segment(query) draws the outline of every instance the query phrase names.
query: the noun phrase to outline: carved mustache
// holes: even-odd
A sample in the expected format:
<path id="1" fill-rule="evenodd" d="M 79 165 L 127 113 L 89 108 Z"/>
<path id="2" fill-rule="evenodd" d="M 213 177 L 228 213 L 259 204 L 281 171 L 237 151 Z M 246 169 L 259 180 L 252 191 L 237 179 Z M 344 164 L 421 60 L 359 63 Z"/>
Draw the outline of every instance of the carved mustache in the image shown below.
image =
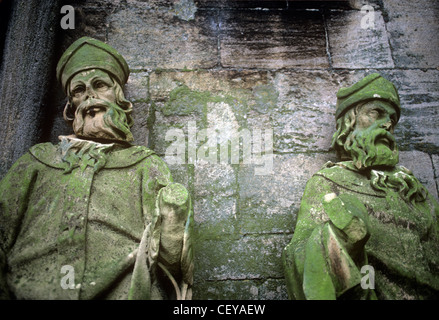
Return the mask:
<path id="1" fill-rule="evenodd" d="M 384 129 L 377 129 L 375 130 L 374 131 L 374 144 L 377 144 L 378 142 L 382 142 L 385 144 L 392 150 L 395 148 L 396 141 L 393 135 L 388 131 Z"/>
<path id="2" fill-rule="evenodd" d="M 75 112 L 75 117 L 78 116 L 85 117 L 85 115 L 93 109 L 104 109 L 104 111 L 106 111 L 111 108 L 113 107 L 114 103 L 109 102 L 104 100 L 92 98 L 90 98 L 80 104 L 77 108 Z"/>

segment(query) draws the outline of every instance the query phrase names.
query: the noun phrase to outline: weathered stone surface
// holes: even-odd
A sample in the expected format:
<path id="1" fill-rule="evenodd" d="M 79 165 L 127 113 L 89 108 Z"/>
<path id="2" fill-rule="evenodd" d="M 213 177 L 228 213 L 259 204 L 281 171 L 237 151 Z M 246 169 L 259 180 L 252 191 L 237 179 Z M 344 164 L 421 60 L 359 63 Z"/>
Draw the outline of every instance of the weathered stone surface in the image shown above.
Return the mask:
<path id="1" fill-rule="evenodd" d="M 42 136 L 48 137 L 51 133 L 47 130 L 50 126 L 52 109 L 48 106 L 50 89 L 50 80 L 54 78 L 54 54 L 55 34 L 51 26 L 56 25 L 59 8 L 58 1 L 51 0 L 43 3 L 36 1 L 14 2 L 7 34 L 5 38 L 0 77 L 0 116 L 1 122 L 0 139 L 1 143 L 0 150 L 0 179 L 4 176 L 12 164 L 34 144 L 40 141 Z"/>
<path id="2" fill-rule="evenodd" d="M 237 201 L 236 197 L 232 196 L 228 197 L 214 194 L 202 197 L 199 197 L 194 200 L 195 226 L 195 230 L 198 241 L 205 239 L 211 240 L 214 239 L 220 239 L 223 237 L 232 235 L 238 233 L 237 222 L 237 207 L 236 203 Z"/>
<path id="3" fill-rule="evenodd" d="M 214 67 L 217 63 L 217 42 L 215 37 L 216 25 L 215 15 L 207 11 L 197 12 L 193 20 L 188 21 L 180 18 L 173 8 L 162 7 L 152 8 L 145 4 L 137 2 L 109 15 L 107 21 L 109 25 L 108 42 L 118 50 L 126 59 L 131 69 L 140 69 L 173 68 L 180 69 L 207 68 Z"/>
<path id="4" fill-rule="evenodd" d="M 394 82 L 400 95 L 402 111 L 400 121 L 395 131 L 398 145 L 401 150 L 419 150 L 428 153 L 439 153 L 439 140 L 437 137 L 437 124 L 439 120 L 439 116 L 437 112 L 439 105 L 439 89 L 438 85 L 439 79 L 439 70 L 394 70 L 381 73 L 391 81 Z"/>
<path id="5" fill-rule="evenodd" d="M 240 232 L 245 234 L 250 233 L 274 233 L 283 232 L 287 233 L 293 231 L 296 217 L 300 204 L 300 200 L 307 181 L 312 175 L 316 172 L 328 161 L 336 161 L 334 154 L 316 154 L 310 155 L 296 154 L 288 155 L 275 155 L 273 161 L 273 174 L 269 175 L 255 176 L 252 166 L 242 166 L 238 174 L 239 193 L 238 208 L 238 216 Z"/>
<path id="6" fill-rule="evenodd" d="M 109 0 L 75 1 L 76 30 L 64 30 L 56 47 L 60 52 L 80 36 L 87 35 L 108 42 L 129 58 L 131 73 L 125 92 L 134 105 L 133 115 L 135 124 L 132 130 L 136 144 L 146 145 L 153 149 L 167 162 L 166 151 L 173 141 L 165 141 L 166 134 L 173 128 L 182 129 L 187 143 L 189 122 L 196 123 L 197 132 L 210 126 L 220 132 L 219 141 L 224 141 L 231 136 L 222 129 L 274 129 L 274 175 L 256 176 L 254 164 L 213 164 L 200 161 L 196 164 L 168 164 L 175 180 L 188 187 L 192 194 L 198 193 L 194 201 L 196 230 L 201 242 L 196 254 L 205 259 L 197 261 L 194 298 L 279 299 L 287 298 L 280 267 L 269 276 L 256 271 L 257 267 L 242 266 L 237 253 L 226 249 L 236 245 L 243 233 L 258 239 L 258 234 L 286 233 L 290 236 L 305 182 L 327 160 L 336 160 L 334 154 L 328 152 L 335 127 L 334 119 L 336 95 L 339 88 L 349 86 L 371 72 L 378 72 L 398 86 L 402 104 L 402 116 L 394 134 L 401 151 L 401 163 L 409 168 L 431 192 L 439 185 L 439 149 L 437 135 L 438 82 L 438 10 L 436 1 L 350 0 L 351 9 L 339 8 L 317 11 L 300 9 L 291 1 L 157 0 Z M 51 109 L 44 109 L 44 117 L 20 113 L 9 118 L 18 121 L 35 119 L 21 128 L 20 132 L 33 129 L 39 123 L 52 130 L 42 138 L 58 143 L 58 135 L 72 133 L 61 118 L 65 101 L 56 97 L 49 102 Z M 259 253 L 254 242 L 247 242 L 248 250 L 241 244 L 240 255 L 252 254 L 261 266 L 265 264 L 266 249 L 276 251 L 277 246 L 269 246 Z M 375 30 L 361 30 L 362 5 L 372 5 L 375 10 Z M 11 153 L 28 137 L 38 137 L 25 133 L 18 143 L 3 138 L 1 147 Z M 217 262 L 223 267 L 221 279 L 210 279 Z M 218 261 L 218 255 L 234 259 L 233 263 Z M 24 46 L 17 37 L 14 41 L 21 51 Z M 243 264 L 251 262 L 249 258 L 244 258 Z M 38 78 L 43 81 L 45 77 L 42 72 Z M 10 81 L 18 88 L 18 81 Z M 29 109 L 33 102 L 25 104 Z M 219 251 L 215 246 L 218 239 Z"/>
<path id="7" fill-rule="evenodd" d="M 434 180 L 435 175 L 430 156 L 428 154 L 418 151 L 402 151 L 399 156 L 400 160 L 400 164 L 412 171 L 415 176 L 427 189 L 434 197 L 438 198 L 437 188 L 435 178 Z"/>
<path id="8" fill-rule="evenodd" d="M 382 9 L 381 8 L 382 1 L 380 0 L 350 0 L 346 2 L 350 3 L 349 4 L 349 8 L 354 9 L 360 9 L 364 6 L 367 5 L 371 6 L 376 10 Z"/>
<path id="9" fill-rule="evenodd" d="M 170 129 L 179 128 L 183 130 L 185 135 L 185 141 L 188 142 L 188 126 L 196 125 L 196 149 L 200 148 L 204 140 L 199 135 L 202 129 L 213 130 L 217 136 L 218 150 L 218 161 L 222 160 L 220 156 L 221 148 L 226 147 L 231 140 L 244 129 L 249 130 L 251 134 L 255 134 L 254 129 L 263 129 L 270 128 L 269 112 L 277 106 L 277 94 L 275 88 L 271 85 L 267 85 L 268 78 L 266 72 L 254 72 L 250 71 L 242 72 L 230 71 L 212 72 L 200 71 L 198 72 L 167 72 L 153 73 L 150 80 L 151 98 L 155 102 L 156 114 L 156 119 L 154 127 L 154 145 L 160 154 L 164 154 L 173 141 L 166 142 L 163 138 Z M 232 165 L 232 159 L 224 161 Z M 189 161 L 188 154 L 185 159 Z"/>
<path id="10" fill-rule="evenodd" d="M 142 102 L 134 102 L 133 105 L 133 110 L 132 117 L 133 115 L 134 124 L 131 130 L 133 134 L 134 143 L 138 145 L 148 146 L 149 142 L 149 129 L 148 124 L 149 118 L 150 104 Z"/>
<path id="11" fill-rule="evenodd" d="M 325 68 L 329 67 L 326 51 L 325 33 L 321 13 L 312 11 L 303 11 L 299 12 L 289 11 L 235 11 L 222 11 L 220 19 L 220 31 L 221 63 L 224 67 L 247 68 L 261 68 L 276 69 L 297 67 L 318 68 Z M 265 21 L 262 26 L 260 21 Z"/>
<path id="12" fill-rule="evenodd" d="M 188 72 L 176 72 L 172 71 L 160 72 L 153 72 L 150 77 L 150 82 L 151 98 L 158 101 L 168 100 L 171 92 L 178 87 L 183 85 L 187 86 L 190 90 L 197 91 L 207 91 L 214 94 L 222 93 L 244 98 L 249 96 L 253 88 L 268 84 L 268 72 L 264 71 L 242 70 L 237 71 L 233 70 L 211 70 L 209 71 L 203 70 Z"/>
<path id="13" fill-rule="evenodd" d="M 388 15 L 387 29 L 389 33 L 390 42 L 396 67 L 403 68 L 437 68 L 439 65 L 439 53 L 437 49 L 439 46 L 439 26 L 437 22 L 439 19 L 439 3 L 434 0 L 427 0 L 422 3 L 408 0 L 389 0 L 383 2 L 385 10 Z"/>
<path id="14" fill-rule="evenodd" d="M 236 176 L 235 170 L 232 165 L 225 163 L 212 163 L 202 160 L 198 160 L 195 165 L 194 172 L 195 172 L 194 176 L 195 196 L 203 197 L 209 195 L 219 194 L 223 196 L 230 196 L 235 195 L 237 191 Z"/>
<path id="15" fill-rule="evenodd" d="M 285 281 L 284 279 L 268 279 L 259 287 L 259 291 L 260 299 L 275 300 L 284 300 L 288 299 L 287 291 Z"/>
<path id="16" fill-rule="evenodd" d="M 259 297 L 259 281 L 253 280 L 226 280 L 224 281 L 202 281 L 196 282 L 196 288 L 194 291 L 194 300 L 206 300 L 257 300 Z"/>
<path id="17" fill-rule="evenodd" d="M 195 269 L 194 278 L 209 280 L 246 280 L 265 278 L 282 278 L 283 274 L 281 262 L 281 255 L 282 249 L 290 239 L 290 235 L 263 235 L 261 236 L 245 236 L 237 238 L 226 238 L 211 240 L 197 241 L 193 249 L 198 253 L 195 257 Z"/>
<path id="18" fill-rule="evenodd" d="M 201 281 L 196 283 L 196 288 L 194 291 L 194 299 L 231 300 L 284 300 L 288 299 L 286 292 L 286 288 L 284 279 L 269 279 L 265 280 L 235 280 L 213 281 Z"/>
<path id="19" fill-rule="evenodd" d="M 144 102 L 149 100 L 149 73 L 145 72 L 131 72 L 127 83 L 125 87 L 125 94 L 126 98 L 132 102 L 140 101 Z"/>
<path id="20" fill-rule="evenodd" d="M 374 11 L 373 28 L 363 28 L 369 24 L 362 25 L 362 20 L 365 16 L 365 13 L 358 11 L 332 11 L 329 15 L 327 20 L 329 41 L 329 50 L 334 68 L 347 68 L 352 69 L 375 68 L 393 68 L 394 66 L 384 21 L 380 11 Z"/>
<path id="21" fill-rule="evenodd" d="M 273 85 L 279 93 L 278 102 L 278 107 L 271 114 L 274 133 L 274 149 L 278 152 L 299 152 L 322 151 L 328 150 L 331 144 L 332 135 L 335 130 L 335 122 L 334 117 L 335 111 L 336 93 L 340 85 L 336 78 L 334 78 L 326 71 L 316 71 L 296 71 L 276 73 L 272 81 Z"/>

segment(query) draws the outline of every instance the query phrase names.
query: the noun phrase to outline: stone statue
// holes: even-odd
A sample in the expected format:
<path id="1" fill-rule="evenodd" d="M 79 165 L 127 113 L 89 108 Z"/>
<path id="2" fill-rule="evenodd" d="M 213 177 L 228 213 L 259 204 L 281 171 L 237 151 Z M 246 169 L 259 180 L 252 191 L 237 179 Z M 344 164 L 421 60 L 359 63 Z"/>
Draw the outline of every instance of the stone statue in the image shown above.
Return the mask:
<path id="1" fill-rule="evenodd" d="M 291 299 L 439 299 L 439 205 L 436 200 L 415 177 L 410 170 L 398 165 L 399 158 L 393 132 L 400 116 L 400 103 L 397 90 L 392 83 L 375 73 L 370 75 L 348 88 L 342 88 L 337 92 L 336 129 L 332 144 L 342 162 L 328 163 L 308 181 L 302 198 L 292 241 L 284 248 L 283 259 L 288 293 Z"/>
<path id="2" fill-rule="evenodd" d="M 174 182 L 167 165 L 152 151 L 145 147 L 132 145 L 133 138 L 130 128 L 133 124 L 131 103 L 124 98 L 123 89 L 129 75 L 128 65 L 122 56 L 113 48 L 95 39 L 84 37 L 74 42 L 61 57 L 57 67 L 57 77 L 68 97 L 63 117 L 72 124 L 74 135 L 60 137 L 60 144 L 43 143 L 34 146 L 14 164 L 0 184 L 0 296 L 7 299 L 191 299 L 193 278 L 193 256 L 191 235 L 193 212 L 190 196 L 184 186 Z"/>

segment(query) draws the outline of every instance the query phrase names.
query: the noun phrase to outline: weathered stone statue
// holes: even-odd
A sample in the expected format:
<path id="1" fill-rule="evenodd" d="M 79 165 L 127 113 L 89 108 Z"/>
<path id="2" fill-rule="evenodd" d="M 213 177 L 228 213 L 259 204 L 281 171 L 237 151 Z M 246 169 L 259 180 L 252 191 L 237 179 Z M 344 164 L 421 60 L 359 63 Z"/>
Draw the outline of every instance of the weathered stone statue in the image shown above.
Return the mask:
<path id="1" fill-rule="evenodd" d="M 193 214 L 190 196 L 182 184 L 174 183 L 167 165 L 147 147 L 132 145 L 133 137 L 130 131 L 133 121 L 131 116 L 132 104 L 124 98 L 122 89 L 130 75 L 127 63 L 117 51 L 101 41 L 85 37 L 73 43 L 62 56 L 57 67 L 57 77 L 68 97 L 63 117 L 71 123 L 75 134 L 70 136 L 60 136 L 60 144 L 43 143 L 33 147 L 15 163 L 0 184 L 0 294 L 2 298 L 37 299 L 190 299 L 193 279 L 193 257 L 191 237 Z"/>
<path id="2" fill-rule="evenodd" d="M 308 181 L 303 196 L 292 240 L 283 252 L 286 282 L 290 299 L 424 299 L 439 298 L 439 205 L 408 169 L 398 165 L 398 151 L 392 131 L 400 118 L 400 103 L 397 91 L 393 84 L 378 74 L 371 74 L 349 88 L 341 88 L 337 94 L 336 124 L 337 130 L 333 137 L 333 145 L 342 161 L 337 163 L 328 163 Z"/>

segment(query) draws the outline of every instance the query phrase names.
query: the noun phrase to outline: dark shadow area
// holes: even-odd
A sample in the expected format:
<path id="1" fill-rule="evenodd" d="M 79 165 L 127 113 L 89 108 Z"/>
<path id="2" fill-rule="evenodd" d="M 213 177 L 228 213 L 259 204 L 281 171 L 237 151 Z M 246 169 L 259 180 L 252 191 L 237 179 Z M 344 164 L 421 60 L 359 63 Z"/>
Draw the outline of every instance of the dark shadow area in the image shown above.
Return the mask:
<path id="1" fill-rule="evenodd" d="M 12 9 L 12 0 L 0 0 L 0 69 L 1 69 L 3 62 L 3 52 L 5 44 L 6 36 L 7 31 L 10 18 Z"/>

